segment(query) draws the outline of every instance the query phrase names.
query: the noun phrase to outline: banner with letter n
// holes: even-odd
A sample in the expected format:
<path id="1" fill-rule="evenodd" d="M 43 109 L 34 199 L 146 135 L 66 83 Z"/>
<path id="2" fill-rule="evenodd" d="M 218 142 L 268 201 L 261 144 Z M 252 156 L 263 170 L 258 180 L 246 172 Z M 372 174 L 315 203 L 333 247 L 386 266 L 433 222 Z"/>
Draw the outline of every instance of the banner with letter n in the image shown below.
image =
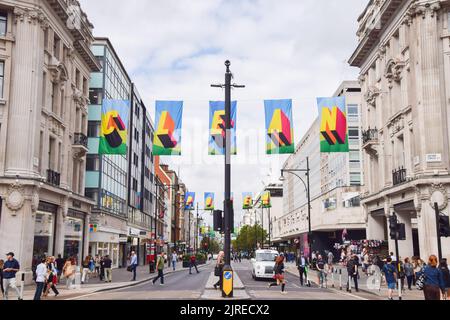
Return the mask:
<path id="1" fill-rule="evenodd" d="M 210 101 L 210 111 L 209 124 L 210 132 L 208 150 L 209 155 L 224 155 L 225 145 L 225 130 L 226 126 L 225 119 L 225 101 Z M 237 101 L 231 101 L 231 146 L 230 155 L 237 155 L 236 132 L 236 117 Z"/>
<path id="2" fill-rule="evenodd" d="M 292 116 L 292 100 L 265 100 L 265 105 L 266 137 L 266 154 L 290 154 L 295 152 L 294 137 L 294 132 Z"/>
<path id="3" fill-rule="evenodd" d="M 153 153 L 158 156 L 165 155 L 181 155 L 181 131 L 182 125 L 183 101 L 156 101 L 155 111 L 156 125 L 156 130 L 154 134 L 153 149 Z"/>
<path id="4" fill-rule="evenodd" d="M 243 195 L 243 208 L 244 210 L 248 210 L 253 208 L 253 197 L 252 193 L 248 192 L 244 192 Z"/>
<path id="5" fill-rule="evenodd" d="M 322 153 L 349 152 L 348 127 L 347 121 L 345 97 L 334 97 L 330 98 L 317 98 L 317 100 L 320 118 L 320 149 Z"/>
<path id="6" fill-rule="evenodd" d="M 128 100 L 116 100 L 104 99 L 102 104 L 101 123 L 101 128 L 98 153 L 100 154 L 121 155 L 127 155 L 127 149 L 128 125 L 130 103 Z"/>
<path id="7" fill-rule="evenodd" d="M 187 192 L 185 196 L 185 210 L 194 210 L 195 194 L 194 192 Z"/>
<path id="8" fill-rule="evenodd" d="M 204 197 L 204 202 L 205 210 L 214 210 L 214 193 L 209 192 L 205 192 Z"/>

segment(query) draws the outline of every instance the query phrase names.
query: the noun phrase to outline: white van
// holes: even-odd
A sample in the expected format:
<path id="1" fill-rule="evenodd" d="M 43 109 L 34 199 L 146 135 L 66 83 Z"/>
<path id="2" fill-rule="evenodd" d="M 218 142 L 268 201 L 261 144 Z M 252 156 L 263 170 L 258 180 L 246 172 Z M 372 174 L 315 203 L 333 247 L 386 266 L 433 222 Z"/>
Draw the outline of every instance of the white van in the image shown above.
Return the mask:
<path id="1" fill-rule="evenodd" d="M 275 261 L 279 254 L 278 251 L 266 249 L 268 250 L 261 249 L 263 250 L 257 250 L 256 253 L 255 258 L 251 259 L 252 267 L 252 276 L 255 280 L 264 278 L 265 279 L 269 279 L 273 278 L 274 274 L 273 267 L 274 269 Z"/>

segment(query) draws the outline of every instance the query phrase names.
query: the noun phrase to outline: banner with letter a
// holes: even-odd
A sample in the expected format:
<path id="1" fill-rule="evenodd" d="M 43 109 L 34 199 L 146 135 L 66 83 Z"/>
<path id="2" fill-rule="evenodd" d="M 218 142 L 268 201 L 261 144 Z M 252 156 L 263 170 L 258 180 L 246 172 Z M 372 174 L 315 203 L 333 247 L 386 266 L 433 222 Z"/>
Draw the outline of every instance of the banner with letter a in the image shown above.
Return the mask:
<path id="1" fill-rule="evenodd" d="M 195 194 L 194 192 L 187 192 L 185 196 L 185 210 L 194 210 Z"/>
<path id="2" fill-rule="evenodd" d="M 243 195 L 243 208 L 244 210 L 248 210 L 253 208 L 253 198 L 252 193 L 248 192 L 244 192 Z"/>
<path id="3" fill-rule="evenodd" d="M 204 209 L 207 210 L 214 210 L 214 193 L 209 192 L 205 192 L 204 197 Z"/>
<path id="4" fill-rule="evenodd" d="M 183 103 L 182 101 L 156 101 L 156 109 L 155 113 L 156 123 L 156 130 L 154 134 L 153 149 L 153 153 L 158 156 L 163 155 L 181 155 L 181 129 L 182 125 Z"/>
<path id="5" fill-rule="evenodd" d="M 348 129 L 345 97 L 335 97 L 331 98 L 317 98 L 320 118 L 320 148 L 322 153 L 349 152 Z"/>
<path id="6" fill-rule="evenodd" d="M 294 137 L 294 131 L 292 117 L 292 100 L 265 100 L 265 105 L 266 137 L 266 154 L 290 154 L 295 152 Z"/>
<path id="7" fill-rule="evenodd" d="M 101 123 L 101 128 L 98 154 L 127 155 L 127 143 L 128 123 L 130 104 L 129 100 L 114 100 L 104 99 L 102 104 Z"/>
<path id="8" fill-rule="evenodd" d="M 209 144 L 208 151 L 209 155 L 224 155 L 224 151 L 225 147 L 224 145 L 225 137 L 225 102 L 221 101 L 210 101 L 210 110 L 209 125 L 210 131 Z M 237 101 L 231 101 L 231 146 L 230 155 L 237 155 L 236 132 L 236 117 Z"/>

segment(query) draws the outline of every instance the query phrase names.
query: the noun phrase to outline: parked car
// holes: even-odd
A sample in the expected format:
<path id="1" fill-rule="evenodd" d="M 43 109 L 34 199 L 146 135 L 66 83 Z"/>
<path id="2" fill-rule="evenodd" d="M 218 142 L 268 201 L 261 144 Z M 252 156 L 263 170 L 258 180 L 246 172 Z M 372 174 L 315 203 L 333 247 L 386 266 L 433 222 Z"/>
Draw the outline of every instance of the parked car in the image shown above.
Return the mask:
<path id="1" fill-rule="evenodd" d="M 273 268 L 275 264 L 275 260 L 279 254 L 277 250 L 257 250 L 255 254 L 255 258 L 251 258 L 252 268 L 252 276 L 254 280 L 263 279 L 269 279 L 273 278 L 274 274 Z"/>

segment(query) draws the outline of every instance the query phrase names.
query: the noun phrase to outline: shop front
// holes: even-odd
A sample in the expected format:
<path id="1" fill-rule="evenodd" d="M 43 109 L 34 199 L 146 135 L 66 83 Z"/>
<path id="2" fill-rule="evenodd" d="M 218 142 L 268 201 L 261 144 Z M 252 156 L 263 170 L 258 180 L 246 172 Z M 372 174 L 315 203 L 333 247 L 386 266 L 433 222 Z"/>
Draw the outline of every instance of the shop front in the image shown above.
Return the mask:
<path id="1" fill-rule="evenodd" d="M 69 209 L 68 214 L 64 221 L 64 249 L 63 256 L 75 258 L 77 265 L 81 263 L 83 259 L 85 254 L 84 250 L 85 228 L 85 214 L 82 212 L 76 211 L 72 209 Z"/>
<path id="2" fill-rule="evenodd" d="M 121 266 L 120 255 L 120 236 L 121 232 L 119 230 L 115 230 L 99 227 L 98 231 L 93 231 L 91 227 L 90 236 L 90 254 L 93 256 L 106 257 L 104 256 L 108 255 L 112 261 L 112 268 L 118 268 Z"/>
<path id="3" fill-rule="evenodd" d="M 50 256 L 54 255 L 55 245 L 56 223 L 57 212 L 58 206 L 49 203 L 40 202 L 38 208 L 35 215 L 34 236 L 33 242 L 32 261 L 32 270 L 34 271 L 36 267 L 40 262 L 40 260 L 44 257 Z"/>

